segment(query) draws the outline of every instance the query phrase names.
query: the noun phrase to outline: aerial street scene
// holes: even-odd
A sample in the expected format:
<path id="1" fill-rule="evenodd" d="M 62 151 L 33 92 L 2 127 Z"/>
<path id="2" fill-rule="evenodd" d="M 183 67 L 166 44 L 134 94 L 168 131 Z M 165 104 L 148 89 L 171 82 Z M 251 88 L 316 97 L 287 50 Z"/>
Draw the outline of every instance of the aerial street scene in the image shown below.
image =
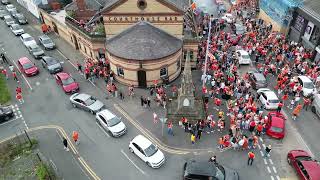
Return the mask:
<path id="1" fill-rule="evenodd" d="M 320 93 L 320 0 L 0 0 L 0 180 L 197 180 L 320 180 Z"/>

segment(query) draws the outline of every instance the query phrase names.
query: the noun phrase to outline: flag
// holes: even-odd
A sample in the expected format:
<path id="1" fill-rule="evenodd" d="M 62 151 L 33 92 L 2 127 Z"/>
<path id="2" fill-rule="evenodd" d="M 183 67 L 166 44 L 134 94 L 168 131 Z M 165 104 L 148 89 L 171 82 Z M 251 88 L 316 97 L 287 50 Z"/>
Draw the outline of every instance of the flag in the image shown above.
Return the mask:
<path id="1" fill-rule="evenodd" d="M 196 3 L 194 1 L 191 5 L 191 9 L 194 10 L 196 9 Z"/>

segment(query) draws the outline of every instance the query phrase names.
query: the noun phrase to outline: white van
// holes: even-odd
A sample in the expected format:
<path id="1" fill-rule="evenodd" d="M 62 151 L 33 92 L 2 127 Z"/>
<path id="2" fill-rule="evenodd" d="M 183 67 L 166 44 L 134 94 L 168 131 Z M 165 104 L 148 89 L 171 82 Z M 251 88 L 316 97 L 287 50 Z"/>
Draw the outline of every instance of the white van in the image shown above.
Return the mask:
<path id="1" fill-rule="evenodd" d="M 316 94 L 315 93 L 314 98 L 311 108 L 311 111 L 319 116 L 320 116 L 320 94 Z"/>
<path id="2" fill-rule="evenodd" d="M 302 85 L 303 96 L 308 96 L 315 93 L 316 92 L 315 87 L 312 81 L 306 76 L 298 76 L 298 81 L 300 84 L 301 85 Z"/>

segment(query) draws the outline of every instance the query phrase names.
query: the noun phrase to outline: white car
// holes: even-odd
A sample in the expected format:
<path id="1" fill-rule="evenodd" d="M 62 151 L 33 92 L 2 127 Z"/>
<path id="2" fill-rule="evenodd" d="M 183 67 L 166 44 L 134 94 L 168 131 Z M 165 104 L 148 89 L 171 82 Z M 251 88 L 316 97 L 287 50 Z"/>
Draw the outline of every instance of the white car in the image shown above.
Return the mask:
<path id="1" fill-rule="evenodd" d="M 271 90 L 267 88 L 261 88 L 257 90 L 258 98 L 264 107 L 264 108 L 269 110 L 273 109 L 277 109 L 278 107 L 279 100 L 276 94 Z"/>
<path id="2" fill-rule="evenodd" d="M 24 32 L 24 31 L 21 27 L 20 25 L 16 24 L 12 24 L 10 27 L 11 31 L 17 36 L 23 34 Z"/>
<path id="3" fill-rule="evenodd" d="M 153 168 L 160 168 L 163 163 L 164 165 L 165 159 L 164 154 L 160 151 L 156 145 L 152 144 L 152 142 L 148 140 L 148 139 L 141 135 L 137 135 L 129 144 L 129 151 L 135 154 L 140 158 L 149 166 Z"/>
<path id="4" fill-rule="evenodd" d="M 9 4 L 7 5 L 6 6 L 7 11 L 9 11 L 9 12 L 17 9 L 16 8 L 14 5 L 10 4 Z"/>
<path id="5" fill-rule="evenodd" d="M 248 65 L 251 64 L 251 59 L 248 52 L 244 50 L 237 50 L 236 52 L 236 56 L 238 59 L 239 60 L 239 64 L 244 64 Z"/>
<path id="6" fill-rule="evenodd" d="M 26 32 L 24 35 L 23 33 L 20 37 L 21 40 L 26 47 L 28 47 L 28 46 L 37 44 L 34 38 L 28 34 Z"/>
<path id="7" fill-rule="evenodd" d="M 224 20 L 228 23 L 232 23 L 234 20 L 234 18 L 232 14 L 228 13 L 225 14 L 220 18 Z"/>
<path id="8" fill-rule="evenodd" d="M 9 26 L 13 24 L 15 24 L 15 22 L 13 18 L 9 15 L 5 15 L 4 18 L 4 20 L 8 27 Z"/>
<path id="9" fill-rule="evenodd" d="M 315 94 L 316 90 L 316 89 L 312 81 L 306 76 L 298 76 L 298 81 L 301 86 L 302 84 L 302 88 L 303 96 L 309 96 L 313 94 Z"/>
<path id="10" fill-rule="evenodd" d="M 125 125 L 121 120 L 122 119 L 116 116 L 108 110 L 106 109 L 104 109 L 96 114 L 96 119 L 98 124 L 108 132 L 110 132 L 111 133 L 113 137 L 119 137 L 125 134 L 127 129 Z"/>

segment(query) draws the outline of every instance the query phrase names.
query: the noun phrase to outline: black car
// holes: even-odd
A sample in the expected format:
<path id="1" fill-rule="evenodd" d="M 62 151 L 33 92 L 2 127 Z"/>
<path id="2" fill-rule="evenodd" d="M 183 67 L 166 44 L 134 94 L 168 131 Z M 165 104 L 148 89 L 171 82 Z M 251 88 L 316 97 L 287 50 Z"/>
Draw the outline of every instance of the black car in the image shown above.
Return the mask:
<path id="1" fill-rule="evenodd" d="M 218 180 L 239 180 L 239 176 L 237 172 L 236 171 L 231 169 L 212 162 L 202 161 L 198 162 L 194 160 L 190 160 L 184 164 L 183 171 L 184 169 L 183 180 L 207 180 L 211 179 Z"/>
<path id="2" fill-rule="evenodd" d="M 9 0 L 1 0 L 1 2 L 3 5 L 7 5 L 10 4 Z"/>
<path id="3" fill-rule="evenodd" d="M 26 18 L 23 14 L 19 13 L 17 14 L 16 14 L 15 18 L 21 26 L 23 24 L 28 24 L 28 22 Z"/>
<path id="4" fill-rule="evenodd" d="M 63 70 L 63 68 L 60 62 L 57 60 L 49 56 L 43 56 L 41 60 L 43 68 L 47 69 L 48 70 L 50 74 L 54 74 L 60 72 L 64 71 Z"/>
<path id="5" fill-rule="evenodd" d="M 0 107 L 0 123 L 2 123 L 6 121 L 7 121 L 14 116 L 14 115 L 13 111 L 11 107 Z"/>

